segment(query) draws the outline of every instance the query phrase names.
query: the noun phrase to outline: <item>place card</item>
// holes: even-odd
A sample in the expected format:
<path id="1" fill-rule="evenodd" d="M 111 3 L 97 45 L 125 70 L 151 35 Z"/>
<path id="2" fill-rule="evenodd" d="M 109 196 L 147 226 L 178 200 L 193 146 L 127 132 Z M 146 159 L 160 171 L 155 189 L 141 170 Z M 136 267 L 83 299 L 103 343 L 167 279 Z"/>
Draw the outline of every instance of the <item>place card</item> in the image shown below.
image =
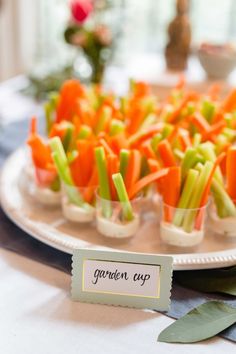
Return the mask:
<path id="1" fill-rule="evenodd" d="M 78 249 L 74 251 L 72 261 L 72 299 L 76 301 L 140 308 L 144 308 L 163 311 L 168 310 L 170 299 L 170 294 L 172 279 L 172 257 L 168 256 L 149 254 L 125 252 L 105 251 L 86 249 Z"/>

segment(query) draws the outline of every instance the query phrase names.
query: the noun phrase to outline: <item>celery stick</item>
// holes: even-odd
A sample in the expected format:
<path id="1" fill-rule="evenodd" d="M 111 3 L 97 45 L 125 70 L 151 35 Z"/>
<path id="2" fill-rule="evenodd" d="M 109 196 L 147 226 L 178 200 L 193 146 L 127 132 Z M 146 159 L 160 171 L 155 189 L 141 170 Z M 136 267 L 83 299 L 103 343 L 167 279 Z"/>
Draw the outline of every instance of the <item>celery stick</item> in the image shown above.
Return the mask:
<path id="1" fill-rule="evenodd" d="M 82 198 L 79 192 L 74 185 L 74 184 L 71 177 L 69 168 L 66 166 L 61 164 L 61 160 L 57 152 L 53 152 L 52 155 L 54 162 L 58 172 L 58 174 L 62 182 L 64 182 L 64 187 L 67 195 L 70 202 L 77 205 L 81 207 L 83 207 L 88 203 L 84 203 Z"/>
<path id="2" fill-rule="evenodd" d="M 53 119 L 52 114 L 53 112 L 51 104 L 48 102 L 47 101 L 44 105 L 45 118 L 46 122 L 46 131 L 47 135 L 49 135 L 53 123 Z"/>
<path id="3" fill-rule="evenodd" d="M 183 179 L 184 179 L 187 173 L 190 168 L 194 167 L 195 163 L 196 165 L 197 160 L 196 155 L 197 157 L 197 150 L 193 148 L 188 148 L 185 153 L 184 157 L 181 164 L 181 174 Z"/>
<path id="4" fill-rule="evenodd" d="M 71 175 L 67 159 L 63 146 L 59 137 L 55 137 L 49 140 L 49 145 L 52 151 L 52 156 L 54 161 L 57 168 L 58 173 L 61 179 L 64 183 L 69 185 L 73 185 L 73 181 Z"/>
<path id="5" fill-rule="evenodd" d="M 118 196 L 121 203 L 123 215 L 124 220 L 129 221 L 133 220 L 134 217 L 132 208 L 126 189 L 122 176 L 120 173 L 116 173 L 118 174 L 113 174 L 112 177 L 117 193 Z"/>
<path id="6" fill-rule="evenodd" d="M 57 153 L 59 155 L 60 161 L 63 165 L 67 165 L 67 159 L 63 146 L 59 137 L 54 137 L 49 140 L 49 144 L 52 151 Z"/>
<path id="7" fill-rule="evenodd" d="M 93 83 L 87 90 L 87 95 L 90 106 L 92 106 L 96 111 L 99 107 L 99 99 L 98 95 L 96 91 L 96 87 Z"/>
<path id="8" fill-rule="evenodd" d="M 67 129 L 64 137 L 62 142 L 65 152 L 67 152 L 69 150 L 73 135 L 74 129 L 74 125 L 68 122 L 67 127 Z"/>
<path id="9" fill-rule="evenodd" d="M 125 149 L 121 149 L 120 154 L 120 172 L 124 180 L 125 178 L 126 173 L 129 160 L 130 154 L 130 150 Z"/>
<path id="10" fill-rule="evenodd" d="M 51 183 L 50 188 L 52 191 L 56 192 L 60 191 L 61 186 L 60 182 L 60 178 L 57 176 L 53 182 Z"/>
<path id="11" fill-rule="evenodd" d="M 198 146 L 201 142 L 202 137 L 200 133 L 195 133 L 193 137 L 193 147 L 195 148 L 199 147 Z"/>
<path id="12" fill-rule="evenodd" d="M 187 174 L 183 189 L 177 207 L 178 208 L 175 213 L 173 221 L 173 224 L 179 227 L 181 226 L 187 207 L 190 202 L 190 198 L 192 197 L 193 191 L 196 184 L 197 179 L 199 175 L 199 172 L 193 169 L 190 169 Z"/>
<path id="13" fill-rule="evenodd" d="M 210 176 L 213 167 L 213 163 L 209 161 L 207 161 L 203 167 L 203 168 L 199 175 L 190 201 L 188 206 L 186 207 L 189 209 L 196 209 L 200 207 L 200 204 L 204 190 Z M 197 211 L 195 210 L 190 210 L 186 211 L 183 223 L 183 228 L 186 232 L 190 232 L 193 230 L 194 226 L 194 220 L 197 213 Z"/>
<path id="14" fill-rule="evenodd" d="M 195 109 L 195 105 L 191 102 L 189 102 L 187 106 L 187 114 L 188 116 L 193 114 L 194 113 L 196 108 Z"/>
<path id="15" fill-rule="evenodd" d="M 136 85 L 136 83 L 134 79 L 130 78 L 129 81 L 129 90 L 132 92 L 134 92 Z"/>
<path id="16" fill-rule="evenodd" d="M 151 114 L 148 114 L 142 123 L 139 129 L 141 131 L 152 125 L 156 122 L 156 116 L 154 114 L 150 113 Z"/>
<path id="17" fill-rule="evenodd" d="M 195 167 L 193 168 L 199 172 L 201 172 L 204 166 L 203 165 L 201 162 L 199 162 L 194 166 Z"/>
<path id="18" fill-rule="evenodd" d="M 145 116 L 147 116 L 153 112 L 155 111 L 156 100 L 155 96 L 150 96 L 149 94 L 149 96 L 144 98 L 141 100 L 141 104 L 144 110 L 145 114 Z"/>
<path id="19" fill-rule="evenodd" d="M 177 148 L 175 148 L 174 151 L 175 156 L 181 160 L 183 160 L 185 155 L 182 151 Z"/>
<path id="20" fill-rule="evenodd" d="M 173 125 L 166 123 L 162 131 L 162 138 L 164 139 L 168 137 L 172 132 L 174 128 Z"/>
<path id="21" fill-rule="evenodd" d="M 174 105 L 177 105 L 182 97 L 183 97 L 183 91 L 178 89 L 173 89 L 172 93 L 171 91 L 171 96 L 174 102 Z"/>
<path id="22" fill-rule="evenodd" d="M 214 200 L 217 210 L 218 216 L 222 218 L 232 216 L 236 216 L 236 209 L 234 204 L 230 197 L 222 185 L 214 178 L 211 186 L 211 190 L 213 195 Z"/>
<path id="23" fill-rule="evenodd" d="M 203 143 L 198 146 L 198 150 L 206 160 L 210 161 L 214 163 L 216 159 L 216 155 L 214 150 L 214 146 L 213 144 L 209 142 L 204 142 L 206 143 Z M 223 186 L 223 177 L 220 169 L 219 166 L 218 166 L 215 173 L 215 176 L 219 183 L 221 183 Z"/>
<path id="24" fill-rule="evenodd" d="M 110 131 L 110 136 L 113 136 L 122 132 L 123 132 L 125 127 L 124 128 L 124 123 L 121 121 L 117 119 L 113 119 L 111 120 Z"/>
<path id="25" fill-rule="evenodd" d="M 49 95 L 49 101 L 53 110 L 55 110 L 57 107 L 59 99 L 59 93 L 57 92 L 51 92 Z"/>
<path id="26" fill-rule="evenodd" d="M 128 102 L 128 101 L 127 97 L 120 97 L 120 109 L 123 115 L 124 114 L 125 114 L 127 110 Z"/>
<path id="27" fill-rule="evenodd" d="M 78 152 L 77 150 L 73 150 L 69 152 L 67 156 L 67 160 L 69 165 L 78 157 Z"/>
<path id="28" fill-rule="evenodd" d="M 227 139 L 231 141 L 235 139 L 236 135 L 236 134 L 235 130 L 234 130 L 230 128 L 224 128 L 223 132 L 222 133 Z"/>
<path id="29" fill-rule="evenodd" d="M 151 146 L 155 153 L 157 150 L 157 148 L 159 143 L 162 139 L 162 135 L 163 134 L 159 133 L 154 136 L 153 137 L 151 140 Z"/>
<path id="30" fill-rule="evenodd" d="M 66 155 L 61 142 L 59 138 L 55 137 L 51 139 L 50 138 L 49 143 L 50 147 L 52 151 L 52 157 L 54 161 L 59 176 L 62 182 L 64 182 L 64 186 L 66 190 L 67 195 L 70 201 L 71 202 L 77 205 L 83 207 L 88 203 L 84 203 L 81 196 L 80 195 L 79 191 L 76 189 L 71 190 L 73 189 L 70 188 L 74 186 L 74 183 L 72 179 L 70 170 Z"/>
<path id="31" fill-rule="evenodd" d="M 209 123 L 211 123 L 213 115 L 214 115 L 215 111 L 215 104 L 210 101 L 206 100 L 204 100 L 202 104 L 201 112 L 202 114 L 206 119 Z"/>
<path id="32" fill-rule="evenodd" d="M 141 161 L 140 177 L 140 180 L 143 176 L 144 177 L 150 173 L 151 172 L 146 157 L 142 156 Z M 148 190 L 150 187 L 150 185 L 148 185 L 148 186 L 144 188 L 144 190 Z"/>
<path id="33" fill-rule="evenodd" d="M 98 147 L 96 148 L 95 149 L 95 157 L 98 170 L 99 182 L 99 194 L 102 199 L 101 203 L 102 207 L 102 212 L 104 216 L 104 217 L 108 218 L 110 217 L 112 213 L 110 201 L 111 199 L 109 184 L 109 180 L 108 176 L 107 167 L 104 148 L 102 147 Z"/>
<path id="34" fill-rule="evenodd" d="M 95 129 L 95 133 L 97 134 L 105 129 L 104 128 L 104 127 L 107 121 L 111 118 L 112 114 L 112 109 L 110 107 L 106 106 L 103 109 L 102 113 Z"/>
<path id="35" fill-rule="evenodd" d="M 166 121 L 164 122 L 168 121 L 168 119 L 173 112 L 174 110 L 173 105 L 167 104 L 165 108 L 163 110 L 160 117 L 161 119 L 161 121 Z"/>
<path id="36" fill-rule="evenodd" d="M 44 108 L 46 123 L 46 130 L 48 136 L 50 134 L 51 128 L 53 124 L 54 118 L 54 113 L 58 104 L 59 93 L 51 93 L 49 96 L 49 101 L 44 104 Z"/>
<path id="37" fill-rule="evenodd" d="M 62 181 L 66 184 L 72 186 L 73 186 L 73 182 L 71 177 L 70 172 L 68 169 L 68 166 L 63 164 L 59 155 L 57 152 L 52 152 L 52 157 L 54 161 L 55 165 L 57 169 L 58 174 L 61 180 Z"/>
<path id="38" fill-rule="evenodd" d="M 92 130 L 91 129 L 88 125 L 82 125 L 80 129 L 79 133 L 77 137 L 79 139 L 85 139 L 90 135 Z"/>

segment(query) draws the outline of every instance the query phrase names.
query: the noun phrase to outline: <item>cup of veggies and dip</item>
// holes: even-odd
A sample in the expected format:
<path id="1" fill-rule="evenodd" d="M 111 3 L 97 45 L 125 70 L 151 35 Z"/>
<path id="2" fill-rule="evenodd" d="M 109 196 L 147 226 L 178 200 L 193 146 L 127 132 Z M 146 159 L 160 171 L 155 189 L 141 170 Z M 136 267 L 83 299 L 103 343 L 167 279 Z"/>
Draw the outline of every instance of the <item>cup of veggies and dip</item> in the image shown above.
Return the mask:
<path id="1" fill-rule="evenodd" d="M 167 169 L 155 172 L 140 178 L 141 160 L 140 153 L 136 150 L 132 150 L 130 157 L 126 164 L 126 168 L 124 168 L 122 151 L 120 154 L 119 158 L 119 162 L 114 154 L 106 154 L 105 150 L 103 146 L 95 147 L 95 156 L 99 180 L 99 187 L 97 195 L 96 210 L 97 230 L 105 236 L 120 238 L 129 237 L 135 234 L 138 229 L 140 221 L 140 211 L 142 198 L 137 198 L 147 186 L 153 183 L 167 173 Z M 116 174 L 112 172 L 116 170 Z"/>
<path id="2" fill-rule="evenodd" d="M 114 181 L 116 184 L 119 191 L 119 200 L 115 201 L 108 200 L 101 198 L 99 194 L 99 190 L 97 191 L 96 208 L 96 218 L 97 230 L 103 235 L 107 237 L 121 239 L 128 238 L 135 235 L 137 233 L 140 223 L 140 199 L 138 198 L 130 201 L 127 194 L 121 175 L 117 174 L 118 175 L 114 175 Z"/>
<path id="3" fill-rule="evenodd" d="M 180 247 L 192 247 L 197 245 L 201 243 L 204 237 L 205 228 L 206 224 L 206 210 L 207 206 L 206 205 L 200 208 L 192 209 L 188 209 L 174 208 L 170 206 L 163 203 L 162 208 L 162 220 L 160 226 L 160 235 L 163 242 L 169 245 Z"/>
<path id="4" fill-rule="evenodd" d="M 95 203 L 95 191 L 97 187 L 92 184 L 97 182 L 97 174 L 91 168 L 91 175 L 87 175 L 87 181 L 84 182 L 87 184 L 81 187 L 76 185 L 75 181 L 77 179 L 71 168 L 69 159 L 66 154 L 61 141 L 58 137 L 53 137 L 49 142 L 52 152 L 52 156 L 60 178 L 63 187 L 62 208 L 63 214 L 65 218 L 71 221 L 76 222 L 84 223 L 93 221 L 95 214 L 94 201 Z M 77 174 L 82 174 L 82 171 L 85 166 L 81 165 L 79 169 L 77 166 L 75 173 Z M 82 164 L 81 159 L 78 162 Z M 76 160 L 77 156 L 76 154 L 75 158 Z"/>
<path id="5" fill-rule="evenodd" d="M 217 234 L 227 237 L 236 238 L 236 205 L 235 207 L 236 199 L 236 146 L 232 146 L 227 150 L 226 159 L 226 172 L 225 181 L 221 181 L 213 180 L 212 187 L 212 195 L 213 199 L 210 207 L 209 214 L 209 221 L 211 229 Z"/>
<path id="6" fill-rule="evenodd" d="M 30 148 L 31 152 L 33 172 L 32 174 L 32 168 L 27 167 L 27 174 L 28 186 L 30 190 L 30 194 L 35 198 L 41 203 L 47 205 L 60 205 L 61 197 L 60 186 L 60 182 L 58 177 L 57 172 L 52 159 L 49 145 L 37 134 L 37 125 L 36 118 L 33 118 L 31 122 L 31 127 L 29 136 L 27 142 Z M 31 181 L 29 180 L 33 177 Z"/>
<path id="7" fill-rule="evenodd" d="M 163 199 L 162 208 L 162 217 L 160 227 L 160 234 L 162 241 L 168 244 L 176 246 L 187 247 L 195 246 L 201 242 L 204 235 L 206 212 L 211 185 L 216 174 L 221 179 L 223 178 L 219 169 L 219 165 L 225 155 L 226 154 L 222 154 L 216 159 L 212 145 L 203 143 L 194 148 L 188 148 L 185 152 L 180 166 L 174 166 L 169 168 L 167 175 L 163 177 L 161 184 L 162 195 Z"/>
<path id="8" fill-rule="evenodd" d="M 95 156 L 99 179 L 99 187 L 97 192 L 96 207 L 96 223 L 98 231 L 105 236 L 115 238 L 126 238 L 134 235 L 137 231 L 139 226 L 140 220 L 139 214 L 133 210 L 132 202 L 129 198 L 122 174 L 118 173 L 112 174 L 109 167 L 109 161 L 112 160 L 112 155 L 106 156 L 104 148 L 100 146 L 95 149 Z M 123 174 L 123 167 L 121 163 L 122 171 Z"/>
<path id="9" fill-rule="evenodd" d="M 198 57 L 201 64 L 203 68 L 206 72 L 209 78 L 216 79 L 225 79 L 232 71 L 235 67 L 236 63 L 236 51 L 233 46 L 229 44 L 219 45 L 207 43 L 203 43 L 198 50 Z"/>
<path id="10" fill-rule="evenodd" d="M 62 205 L 62 210 L 63 214 L 67 220 L 74 222 L 85 223 L 92 222 L 95 217 L 95 191 L 97 186 L 80 187 L 68 185 L 63 184 Z"/>

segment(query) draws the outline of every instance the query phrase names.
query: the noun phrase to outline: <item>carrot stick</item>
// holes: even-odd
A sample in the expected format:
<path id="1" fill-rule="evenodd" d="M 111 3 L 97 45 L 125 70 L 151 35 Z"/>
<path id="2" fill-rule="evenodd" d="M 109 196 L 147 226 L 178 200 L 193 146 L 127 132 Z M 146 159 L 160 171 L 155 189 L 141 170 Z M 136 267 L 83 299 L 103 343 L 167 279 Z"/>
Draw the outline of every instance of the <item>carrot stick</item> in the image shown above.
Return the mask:
<path id="1" fill-rule="evenodd" d="M 215 173 L 216 169 L 221 162 L 224 158 L 226 154 L 225 152 L 222 152 L 217 158 L 214 163 L 213 169 L 212 170 L 204 190 L 200 204 L 200 208 L 201 207 L 205 205 L 206 205 L 207 201 L 210 191 L 211 183 Z"/>
<path id="2" fill-rule="evenodd" d="M 144 131 L 138 132 L 130 137 L 128 140 L 129 145 L 133 148 L 137 147 L 138 148 L 142 142 L 150 138 L 162 130 L 164 126 L 164 122 L 160 122 L 147 128 Z"/>
<path id="3" fill-rule="evenodd" d="M 173 212 L 178 202 L 180 193 L 181 183 L 181 169 L 179 166 L 175 166 L 170 168 L 167 175 L 163 178 L 163 200 L 166 205 L 164 209 L 164 213 L 165 221 L 170 222 L 172 221 Z M 173 209 L 168 207 L 173 207 Z"/>
<path id="4" fill-rule="evenodd" d="M 179 128 L 179 124 L 175 124 L 174 127 L 173 131 L 171 133 L 167 138 L 167 139 L 170 143 L 174 143 L 173 142 L 177 136 L 178 134 Z"/>
<path id="5" fill-rule="evenodd" d="M 214 124 L 220 121 L 224 121 L 224 115 L 223 113 L 219 111 L 219 112 L 216 113 L 213 117 L 211 123 Z"/>
<path id="6" fill-rule="evenodd" d="M 116 200 L 117 198 L 116 188 L 115 187 L 113 182 L 112 175 L 117 173 L 118 171 L 118 156 L 113 154 L 111 155 L 107 155 L 107 165 L 108 171 L 109 183 L 110 187 L 111 195 L 112 200 Z"/>
<path id="7" fill-rule="evenodd" d="M 158 180 L 163 177 L 168 173 L 169 169 L 167 168 L 163 169 L 160 169 L 162 170 L 150 174 L 144 177 L 135 183 L 130 189 L 128 195 L 129 193 L 129 198 L 131 199 L 137 194 L 145 187 L 150 184 Z"/>
<path id="8" fill-rule="evenodd" d="M 161 168 L 161 167 L 159 163 L 156 159 L 148 159 L 148 165 L 151 172 L 152 173 L 156 172 L 162 169 Z M 156 188 L 159 193 L 163 192 L 162 191 L 162 179 L 161 179 L 156 182 Z"/>
<path id="9" fill-rule="evenodd" d="M 129 190 L 138 180 L 140 176 L 141 168 L 141 155 L 139 151 L 137 150 L 132 150 L 130 154 L 130 156 L 129 160 L 125 177 L 125 185 L 127 190 L 129 191 Z"/>
<path id="10" fill-rule="evenodd" d="M 179 198 L 181 183 L 181 168 L 178 166 L 173 166 L 175 167 L 170 167 L 168 173 L 164 178 L 165 182 L 165 190 L 163 195 L 163 199 L 166 204 L 171 206 L 175 208 L 179 199 Z"/>
<path id="11" fill-rule="evenodd" d="M 233 110 L 235 108 L 236 104 L 236 89 L 233 89 L 226 98 L 223 103 L 221 107 L 224 112 L 228 112 Z"/>
<path id="12" fill-rule="evenodd" d="M 180 128 L 179 131 L 179 137 L 180 143 L 182 147 L 182 148 L 184 152 L 187 148 L 192 146 L 192 144 L 190 138 L 189 131 L 186 130 L 182 128 Z"/>
<path id="13" fill-rule="evenodd" d="M 151 173 L 153 173 L 159 171 L 161 168 L 157 160 L 155 159 L 149 158 L 148 161 L 148 165 L 150 169 Z"/>
<path id="14" fill-rule="evenodd" d="M 56 122 L 58 123 L 63 120 L 71 120 L 76 113 L 77 107 L 77 103 L 79 98 L 84 98 L 85 96 L 85 89 L 78 80 L 71 79 L 71 80 L 64 81 L 66 82 L 62 85 L 60 92 L 60 94 L 56 111 Z"/>
<path id="15" fill-rule="evenodd" d="M 156 156 L 151 146 L 151 144 L 150 140 L 149 140 L 142 143 L 141 148 L 141 150 L 143 154 L 148 159 L 154 159 L 155 161 L 156 157 Z"/>
<path id="16" fill-rule="evenodd" d="M 70 169 L 72 178 L 76 186 L 82 187 L 84 182 L 83 179 L 81 172 L 80 160 L 78 155 L 72 162 L 70 165 Z"/>
<path id="17" fill-rule="evenodd" d="M 136 82 L 134 82 L 134 86 L 133 84 L 134 90 L 134 96 L 137 98 L 143 97 L 149 94 L 150 94 L 150 87 L 147 83 L 140 81 Z"/>
<path id="18" fill-rule="evenodd" d="M 229 148 L 227 152 L 226 165 L 226 173 L 227 187 L 227 191 L 231 198 L 235 203 L 236 199 L 236 147 L 234 146 L 233 146 Z"/>
<path id="19" fill-rule="evenodd" d="M 98 174 L 96 166 L 95 166 L 93 170 L 93 172 L 91 176 L 87 185 L 87 187 L 83 195 L 84 200 L 89 203 L 91 203 L 94 197 L 95 189 L 97 188 L 98 184 Z"/>
<path id="20" fill-rule="evenodd" d="M 30 133 L 32 134 L 36 134 L 37 132 L 37 119 L 34 115 L 31 119 L 30 126 Z"/>
<path id="21" fill-rule="evenodd" d="M 128 144 L 127 143 L 127 139 L 124 133 L 123 132 L 121 133 L 111 137 L 109 137 L 109 145 L 112 150 L 116 154 L 118 155 L 121 149 L 126 148 L 127 148 Z"/>
<path id="22" fill-rule="evenodd" d="M 186 83 L 186 80 L 184 75 L 180 75 L 177 82 L 175 86 L 175 89 L 180 90 L 182 90 L 184 87 Z"/>
<path id="23" fill-rule="evenodd" d="M 218 99 L 221 88 L 221 85 L 217 83 L 216 83 L 212 85 L 211 85 L 209 89 L 207 94 L 211 100 L 215 100 Z"/>
<path id="24" fill-rule="evenodd" d="M 165 167 L 177 166 L 176 165 L 176 163 L 174 155 L 172 151 L 171 145 L 170 144 L 167 139 L 163 139 L 158 145 L 158 151 L 159 153 L 164 166 Z"/>
<path id="25" fill-rule="evenodd" d="M 227 154 L 227 150 L 231 147 L 231 143 L 229 142 L 227 142 L 221 150 L 221 151 L 226 153 L 226 154 L 222 160 L 220 164 L 220 168 L 223 175 L 224 176 L 226 176 L 226 170 Z"/>
<path id="26" fill-rule="evenodd" d="M 140 109 L 142 108 L 138 106 L 136 107 L 135 107 L 130 111 L 127 126 L 127 131 L 129 134 L 133 134 L 136 133 L 142 123 L 144 119 L 144 112 Z"/>
<path id="27" fill-rule="evenodd" d="M 48 163 L 52 163 L 51 152 L 51 151 L 48 145 L 46 145 L 38 135 L 31 135 L 28 140 L 27 143 L 31 148 L 32 154 L 32 158 L 35 166 L 42 169 L 46 169 L 46 167 Z"/>
<path id="28" fill-rule="evenodd" d="M 220 134 L 221 132 L 227 125 L 225 121 L 226 120 L 221 120 L 215 123 L 211 126 L 210 127 L 209 131 L 204 134 L 202 134 L 202 140 L 204 141 L 209 140 L 213 140 L 211 141 L 215 142 L 216 136 Z"/>
<path id="29" fill-rule="evenodd" d="M 208 133 L 209 132 L 211 127 L 205 118 L 199 113 L 195 113 L 191 118 L 190 120 L 194 126 L 196 126 L 201 134 L 203 135 Z"/>
<path id="30" fill-rule="evenodd" d="M 112 150 L 108 144 L 105 140 L 105 139 L 102 138 L 100 139 L 99 140 L 100 145 L 104 147 L 105 152 L 110 155 L 115 155 L 113 150 Z"/>
<path id="31" fill-rule="evenodd" d="M 195 93 L 188 93 L 183 99 L 182 101 L 176 109 L 172 112 L 168 118 L 168 122 L 171 123 L 175 123 L 177 119 L 178 119 L 181 112 L 187 105 L 191 100 L 196 100 L 197 96 L 197 94 Z"/>

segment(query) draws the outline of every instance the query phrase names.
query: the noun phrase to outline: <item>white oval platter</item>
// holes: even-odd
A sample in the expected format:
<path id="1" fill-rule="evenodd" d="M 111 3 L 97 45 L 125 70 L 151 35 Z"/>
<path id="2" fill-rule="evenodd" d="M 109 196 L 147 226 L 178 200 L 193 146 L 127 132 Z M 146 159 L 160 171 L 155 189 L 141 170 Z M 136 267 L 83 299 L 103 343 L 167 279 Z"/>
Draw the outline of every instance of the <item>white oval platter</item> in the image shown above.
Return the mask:
<path id="1" fill-rule="evenodd" d="M 22 187 L 20 182 L 23 170 L 26 163 L 27 156 L 26 149 L 20 148 L 13 153 L 6 161 L 3 167 L 0 180 L 0 196 L 1 206 L 9 218 L 19 227 L 33 237 L 59 250 L 72 254 L 73 250 L 77 248 L 82 248 L 107 249 L 159 254 L 167 254 L 173 256 L 174 270 L 182 270 L 216 268 L 230 266 L 236 264 L 236 243 L 225 239 L 224 237 L 216 236 L 208 232 L 203 242 L 198 248 L 193 251 L 185 251 L 181 253 L 174 248 L 167 247 L 161 243 L 158 233 L 158 220 L 152 216 L 146 217 L 143 221 L 137 234 L 129 240 L 124 241 L 112 240 L 99 235 L 94 226 L 88 226 L 72 223 L 65 220 L 59 208 L 46 207 L 38 203 L 27 193 L 26 189 Z"/>

